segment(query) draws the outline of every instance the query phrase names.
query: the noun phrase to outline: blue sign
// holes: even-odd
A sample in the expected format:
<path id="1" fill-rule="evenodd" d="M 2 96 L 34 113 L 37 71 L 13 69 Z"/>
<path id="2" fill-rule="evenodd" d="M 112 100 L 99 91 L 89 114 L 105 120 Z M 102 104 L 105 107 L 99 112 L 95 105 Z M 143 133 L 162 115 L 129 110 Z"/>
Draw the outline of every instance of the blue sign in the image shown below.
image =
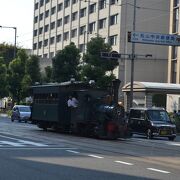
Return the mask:
<path id="1" fill-rule="evenodd" d="M 128 32 L 128 42 L 136 43 L 151 44 L 159 45 L 174 46 L 180 46 L 180 35 L 165 34 L 155 33 L 143 32 L 139 32 L 131 31 L 133 32 Z"/>

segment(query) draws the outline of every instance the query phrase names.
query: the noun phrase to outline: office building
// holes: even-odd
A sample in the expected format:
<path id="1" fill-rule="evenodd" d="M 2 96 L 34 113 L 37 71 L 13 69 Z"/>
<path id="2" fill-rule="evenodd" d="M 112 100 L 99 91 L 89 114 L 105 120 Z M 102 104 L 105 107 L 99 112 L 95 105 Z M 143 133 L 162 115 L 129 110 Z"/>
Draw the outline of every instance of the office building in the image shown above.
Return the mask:
<path id="1" fill-rule="evenodd" d="M 134 0 L 35 0 L 34 3 L 33 53 L 43 58 L 52 58 L 58 50 L 62 49 L 71 42 L 74 42 L 81 52 L 85 52 L 87 42 L 89 42 L 91 38 L 98 35 L 105 39 L 103 40 L 113 46 L 112 49 L 122 54 L 128 54 L 123 56 L 119 61 L 119 67 L 114 72 L 121 81 L 122 81 L 121 86 L 130 81 L 131 73 L 131 63 L 128 55 L 131 55 L 131 48 L 132 44 L 127 42 L 127 32 L 132 30 L 133 24 Z M 138 81 L 167 82 L 168 47 L 156 46 L 150 45 L 136 44 L 136 53 L 134 75 L 134 80 Z M 169 8 L 170 0 L 137 0 L 136 11 L 136 30 L 139 31 L 150 32 L 169 33 Z M 148 53 L 152 57 L 146 56 Z"/>

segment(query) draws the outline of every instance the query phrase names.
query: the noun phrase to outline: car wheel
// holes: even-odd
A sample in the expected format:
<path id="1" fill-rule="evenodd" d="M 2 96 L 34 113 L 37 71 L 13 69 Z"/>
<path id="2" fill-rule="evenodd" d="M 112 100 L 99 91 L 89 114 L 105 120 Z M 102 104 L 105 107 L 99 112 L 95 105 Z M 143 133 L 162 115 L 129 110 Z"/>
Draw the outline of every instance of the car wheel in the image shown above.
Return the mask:
<path id="1" fill-rule="evenodd" d="M 152 139 L 153 135 L 152 137 L 152 133 L 151 129 L 148 129 L 146 134 L 147 138 L 148 139 Z"/>
<path id="2" fill-rule="evenodd" d="M 175 137 L 173 135 L 172 137 L 168 137 L 168 138 L 170 141 L 174 141 Z"/>

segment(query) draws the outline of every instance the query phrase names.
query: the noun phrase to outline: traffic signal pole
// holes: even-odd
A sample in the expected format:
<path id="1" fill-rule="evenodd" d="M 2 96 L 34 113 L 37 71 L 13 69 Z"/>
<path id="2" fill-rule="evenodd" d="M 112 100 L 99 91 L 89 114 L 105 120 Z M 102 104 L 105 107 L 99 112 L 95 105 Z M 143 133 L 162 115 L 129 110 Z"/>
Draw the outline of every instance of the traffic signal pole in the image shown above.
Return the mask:
<path id="1" fill-rule="evenodd" d="M 130 105 L 129 103 L 130 108 L 133 107 L 133 89 L 134 75 L 134 67 L 135 53 L 135 43 L 132 43 L 132 48 L 131 63 L 131 84 L 130 99 Z M 133 31 L 137 30 L 136 29 L 136 0 L 134 0 L 134 6 L 133 21 Z"/>

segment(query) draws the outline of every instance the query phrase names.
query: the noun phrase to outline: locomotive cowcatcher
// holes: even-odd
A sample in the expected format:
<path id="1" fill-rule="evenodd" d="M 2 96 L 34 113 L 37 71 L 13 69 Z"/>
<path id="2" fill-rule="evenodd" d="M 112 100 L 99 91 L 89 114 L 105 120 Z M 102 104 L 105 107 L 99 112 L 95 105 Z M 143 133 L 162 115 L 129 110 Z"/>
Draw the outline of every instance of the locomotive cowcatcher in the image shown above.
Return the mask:
<path id="1" fill-rule="evenodd" d="M 124 108 L 118 104 L 118 91 L 120 80 L 113 80 L 112 86 L 109 90 L 105 90 L 95 87 L 96 86 L 80 82 L 68 82 L 52 84 L 32 86 L 32 91 L 33 100 L 32 107 L 32 123 L 36 124 L 40 128 L 47 130 L 49 127 L 62 132 L 66 132 L 85 136 L 94 137 L 106 139 L 115 139 L 121 137 L 128 137 L 130 133 L 127 126 L 127 122 L 125 116 Z M 69 96 L 75 97 L 78 101 L 77 107 L 68 107 L 67 102 Z"/>

